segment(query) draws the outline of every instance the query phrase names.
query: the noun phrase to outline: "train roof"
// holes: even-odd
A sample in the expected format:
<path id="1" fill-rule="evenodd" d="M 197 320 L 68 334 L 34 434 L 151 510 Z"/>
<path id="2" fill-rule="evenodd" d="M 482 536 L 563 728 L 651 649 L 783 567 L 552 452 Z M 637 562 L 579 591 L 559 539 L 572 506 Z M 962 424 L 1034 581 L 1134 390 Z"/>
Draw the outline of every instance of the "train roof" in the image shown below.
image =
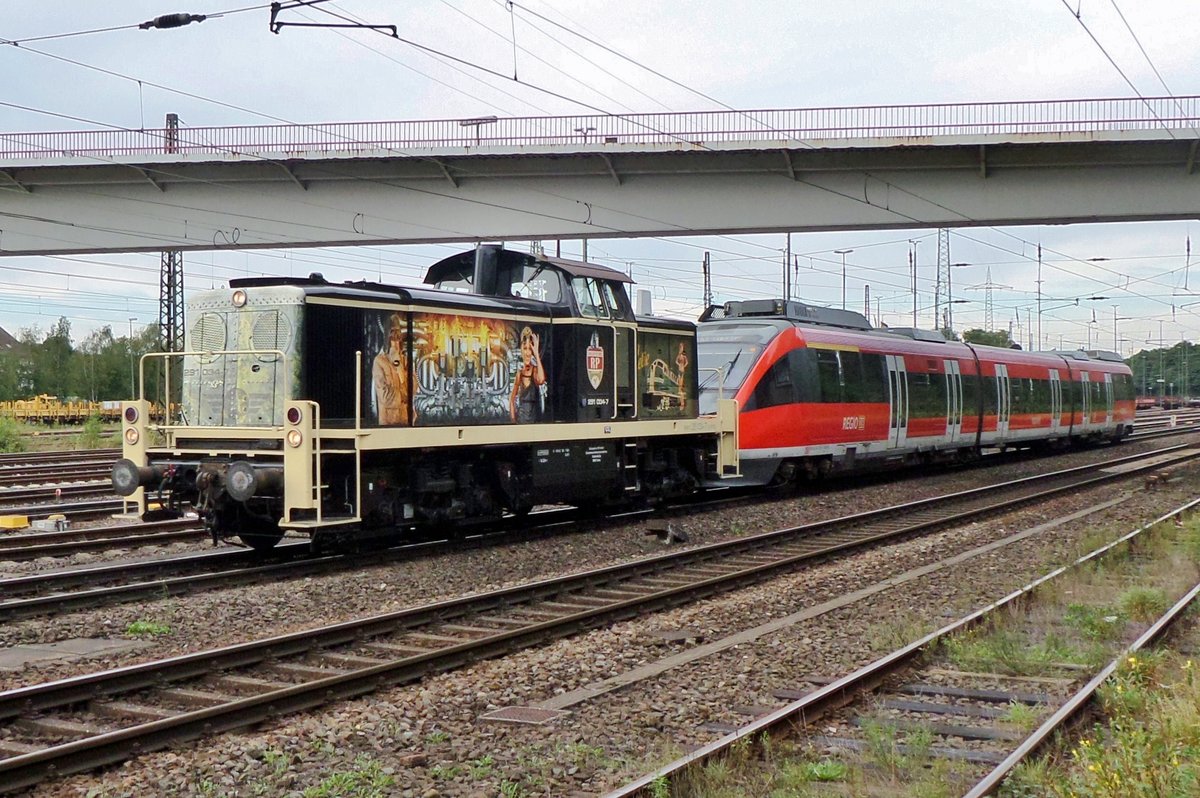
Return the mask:
<path id="1" fill-rule="evenodd" d="M 560 270 L 571 276 L 580 276 L 631 284 L 632 278 L 621 272 L 602 265 L 548 256 L 541 254 L 512 251 L 497 245 L 482 245 L 476 249 L 457 253 L 433 264 L 427 271 L 423 282 L 432 285 L 463 273 L 467 269 L 474 270 L 481 256 L 495 259 L 493 268 L 524 263 L 542 265 Z"/>
<path id="2" fill-rule="evenodd" d="M 772 299 L 730 301 L 720 305 L 710 305 L 700 316 L 700 322 L 758 319 L 777 319 L 799 324 L 835 327 L 854 330 L 872 330 L 871 325 L 865 316 L 854 311 L 817 306 L 793 300 Z"/>
<path id="3" fill-rule="evenodd" d="M 475 249 L 458 253 L 436 263 L 427 270 L 426 284 L 446 281 L 448 285 L 408 287 L 367 280 L 349 280 L 339 283 L 331 282 L 315 271 L 306 277 L 245 277 L 230 280 L 230 289 L 214 292 L 204 292 L 205 298 L 226 295 L 235 288 L 297 288 L 302 295 L 372 302 L 424 305 L 460 310 L 565 317 L 584 317 L 576 311 L 568 288 L 564 283 L 562 295 L 555 301 L 545 301 L 506 292 L 510 284 L 504 280 L 513 274 L 527 273 L 530 266 L 534 274 L 545 269 L 561 273 L 567 277 L 587 277 L 608 282 L 621 305 L 617 318 L 637 322 L 640 326 L 667 330 L 690 331 L 696 328 L 692 322 L 652 316 L 635 316 L 623 284 L 634 282 L 628 275 L 602 265 L 506 250 L 496 245 L 483 245 Z M 188 304 L 210 301 L 197 295 Z"/>

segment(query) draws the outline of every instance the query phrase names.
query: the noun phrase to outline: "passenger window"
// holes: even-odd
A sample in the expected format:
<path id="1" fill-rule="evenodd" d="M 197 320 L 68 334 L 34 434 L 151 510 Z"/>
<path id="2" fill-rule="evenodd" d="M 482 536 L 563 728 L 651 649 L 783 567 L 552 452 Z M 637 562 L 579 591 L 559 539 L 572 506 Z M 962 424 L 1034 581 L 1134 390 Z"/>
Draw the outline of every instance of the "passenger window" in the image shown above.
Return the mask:
<path id="1" fill-rule="evenodd" d="M 820 401 L 824 403 L 838 403 L 842 401 L 842 378 L 840 365 L 837 352 L 832 350 L 819 350 L 815 350 L 821 396 Z"/>

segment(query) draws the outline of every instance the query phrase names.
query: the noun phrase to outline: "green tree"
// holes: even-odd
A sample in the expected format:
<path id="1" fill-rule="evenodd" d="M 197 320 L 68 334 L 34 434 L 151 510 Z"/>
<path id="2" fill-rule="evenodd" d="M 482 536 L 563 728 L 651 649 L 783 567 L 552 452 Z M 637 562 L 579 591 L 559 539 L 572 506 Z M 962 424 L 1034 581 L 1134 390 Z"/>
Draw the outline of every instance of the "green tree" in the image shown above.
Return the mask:
<path id="1" fill-rule="evenodd" d="M 1004 330 L 990 332 L 980 329 L 971 329 L 963 332 L 962 337 L 963 341 L 969 343 L 1007 348 L 1011 348 L 1014 344 L 1008 332 Z"/>

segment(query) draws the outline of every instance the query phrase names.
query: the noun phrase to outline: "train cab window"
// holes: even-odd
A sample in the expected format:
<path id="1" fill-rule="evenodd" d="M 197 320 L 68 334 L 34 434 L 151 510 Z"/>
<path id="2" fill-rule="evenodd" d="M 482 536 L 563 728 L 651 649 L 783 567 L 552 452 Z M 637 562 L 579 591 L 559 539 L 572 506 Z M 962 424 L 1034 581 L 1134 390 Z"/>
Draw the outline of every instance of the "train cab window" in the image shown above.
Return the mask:
<path id="1" fill-rule="evenodd" d="M 788 358 L 784 357 L 775 362 L 761 378 L 755 388 L 751 401 L 746 410 L 759 409 L 791 403 L 796 401 L 791 365 Z"/>
<path id="2" fill-rule="evenodd" d="M 606 280 L 601 283 L 602 295 L 613 319 L 619 319 L 633 321 L 634 317 L 632 308 L 625 293 L 620 289 L 616 283 Z"/>
<path id="3" fill-rule="evenodd" d="M 573 277 L 572 282 L 572 289 L 579 314 L 584 317 L 597 318 L 609 318 L 609 313 L 602 296 L 602 288 L 600 282 L 593 278 L 587 277 Z"/>

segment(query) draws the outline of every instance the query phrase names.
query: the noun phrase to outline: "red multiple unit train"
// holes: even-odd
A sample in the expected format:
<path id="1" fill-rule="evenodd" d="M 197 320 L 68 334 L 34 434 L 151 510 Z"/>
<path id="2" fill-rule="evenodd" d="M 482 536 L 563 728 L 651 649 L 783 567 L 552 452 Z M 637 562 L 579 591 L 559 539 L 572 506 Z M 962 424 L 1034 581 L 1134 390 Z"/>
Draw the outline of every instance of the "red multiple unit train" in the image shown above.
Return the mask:
<path id="1" fill-rule="evenodd" d="M 1130 432 L 1136 405 L 1131 371 L 1114 352 L 1032 352 L 947 341 L 938 333 L 917 330 L 873 329 L 862 314 L 780 300 L 752 300 L 711 307 L 702 315 L 698 343 L 701 372 L 701 413 L 715 408 L 718 397 L 732 395 L 740 406 L 739 449 L 743 484 L 780 484 L 799 477 L 909 463 L 971 459 L 984 447 L 1041 446 L 1120 439 Z"/>

